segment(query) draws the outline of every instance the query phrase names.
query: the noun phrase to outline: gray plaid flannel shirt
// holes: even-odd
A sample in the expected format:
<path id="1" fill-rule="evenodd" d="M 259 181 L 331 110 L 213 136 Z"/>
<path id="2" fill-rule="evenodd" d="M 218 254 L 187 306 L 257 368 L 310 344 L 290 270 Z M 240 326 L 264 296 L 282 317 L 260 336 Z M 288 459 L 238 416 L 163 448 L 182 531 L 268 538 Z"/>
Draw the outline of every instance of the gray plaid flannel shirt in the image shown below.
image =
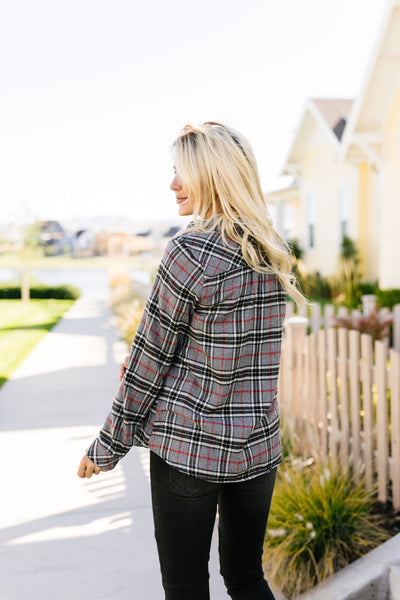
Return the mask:
<path id="1" fill-rule="evenodd" d="M 275 274 L 260 274 L 251 269 L 243 259 L 239 245 L 231 241 L 226 245 L 218 232 L 196 232 L 189 229 L 178 234 L 169 242 L 161 262 L 131 349 L 127 368 L 111 410 L 98 436 L 86 453 L 101 469 L 112 469 L 133 445 L 148 447 L 172 466 L 188 474 L 213 482 L 245 481 L 266 472 L 281 462 L 279 414 L 276 398 L 286 294 Z"/>

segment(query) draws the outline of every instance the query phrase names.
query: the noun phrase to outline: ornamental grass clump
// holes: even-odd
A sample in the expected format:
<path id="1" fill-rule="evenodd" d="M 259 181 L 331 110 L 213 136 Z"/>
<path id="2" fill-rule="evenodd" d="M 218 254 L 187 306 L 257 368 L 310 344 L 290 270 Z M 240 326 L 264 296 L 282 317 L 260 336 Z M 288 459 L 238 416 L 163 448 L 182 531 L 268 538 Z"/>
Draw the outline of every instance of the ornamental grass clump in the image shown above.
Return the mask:
<path id="1" fill-rule="evenodd" d="M 308 462 L 306 467 L 302 462 L 282 464 L 278 472 L 278 478 L 272 502 L 265 542 L 264 561 L 267 577 L 277 585 L 290 600 L 334 573 L 387 539 L 388 535 L 383 529 L 379 517 L 373 513 L 374 503 L 374 492 L 366 489 L 363 482 L 356 483 L 349 471 L 344 472 L 339 465 L 332 462 L 327 466 Z"/>
<path id="2" fill-rule="evenodd" d="M 123 338 L 129 346 L 131 345 L 135 336 L 143 314 L 144 306 L 142 302 L 138 299 L 136 299 L 129 303 L 119 305 L 116 311 L 118 326 L 122 334 Z"/>
<path id="3" fill-rule="evenodd" d="M 114 271 L 109 275 L 110 298 L 110 304 L 116 316 L 118 326 L 123 338 L 129 346 L 131 345 L 142 317 L 145 304 L 145 299 L 148 293 L 147 286 L 132 281 L 128 272 L 124 271 Z"/>

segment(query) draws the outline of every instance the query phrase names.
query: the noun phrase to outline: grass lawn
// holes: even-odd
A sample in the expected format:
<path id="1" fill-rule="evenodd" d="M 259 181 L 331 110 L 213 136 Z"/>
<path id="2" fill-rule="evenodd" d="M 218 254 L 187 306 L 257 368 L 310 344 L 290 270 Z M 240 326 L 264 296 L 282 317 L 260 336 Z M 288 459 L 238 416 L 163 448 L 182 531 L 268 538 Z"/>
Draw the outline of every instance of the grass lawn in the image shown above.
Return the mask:
<path id="1" fill-rule="evenodd" d="M 20 300 L 0 300 L 0 388 L 15 369 L 25 358 L 35 346 L 57 322 L 67 309 L 75 302 L 71 300 L 51 300 L 32 300 L 28 303 L 24 303 Z"/>

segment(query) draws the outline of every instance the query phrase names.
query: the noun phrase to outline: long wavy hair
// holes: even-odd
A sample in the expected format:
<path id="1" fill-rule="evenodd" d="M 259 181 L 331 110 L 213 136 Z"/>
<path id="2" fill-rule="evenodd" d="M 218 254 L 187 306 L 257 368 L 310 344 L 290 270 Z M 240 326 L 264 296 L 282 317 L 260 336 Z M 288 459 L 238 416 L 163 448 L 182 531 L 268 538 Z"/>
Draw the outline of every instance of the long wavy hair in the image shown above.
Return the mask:
<path id="1" fill-rule="evenodd" d="M 275 273 L 287 293 L 299 306 L 304 306 L 306 299 L 296 286 L 296 277 L 291 273 L 292 267 L 289 247 L 275 230 L 268 212 L 261 188 L 256 161 L 251 146 L 245 137 L 236 131 L 216 122 L 207 122 L 200 125 L 186 125 L 173 145 L 175 164 L 176 169 L 194 201 L 193 228 L 202 231 L 218 228 L 224 240 L 231 239 L 240 244 L 243 257 L 247 264 L 256 272 Z"/>

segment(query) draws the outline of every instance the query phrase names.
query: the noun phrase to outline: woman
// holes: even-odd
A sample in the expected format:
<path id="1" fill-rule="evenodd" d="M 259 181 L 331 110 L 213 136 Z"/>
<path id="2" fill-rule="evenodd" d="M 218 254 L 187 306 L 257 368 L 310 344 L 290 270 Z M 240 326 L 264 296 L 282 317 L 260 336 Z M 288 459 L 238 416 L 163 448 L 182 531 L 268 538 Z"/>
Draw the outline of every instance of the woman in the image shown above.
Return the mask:
<path id="1" fill-rule="evenodd" d="M 242 135 L 218 123 L 208 122 L 198 126 L 186 126 L 174 144 L 175 176 L 170 187 L 175 193 L 180 216 L 193 215 L 193 223 L 169 242 L 163 257 L 129 356 L 121 386 L 110 413 L 98 437 L 89 448 L 80 465 L 78 475 L 84 477 L 113 468 L 133 444 L 149 447 L 154 523 L 166 600 L 209 600 L 208 569 L 209 552 L 217 507 L 219 514 L 219 546 L 221 570 L 229 595 L 235 600 L 273 599 L 273 595 L 263 576 L 262 549 L 277 467 L 281 460 L 278 406 L 276 400 L 282 330 L 287 292 L 300 304 L 304 299 L 295 286 L 287 246 L 274 230 L 267 214 L 254 157 L 248 142 Z"/>

